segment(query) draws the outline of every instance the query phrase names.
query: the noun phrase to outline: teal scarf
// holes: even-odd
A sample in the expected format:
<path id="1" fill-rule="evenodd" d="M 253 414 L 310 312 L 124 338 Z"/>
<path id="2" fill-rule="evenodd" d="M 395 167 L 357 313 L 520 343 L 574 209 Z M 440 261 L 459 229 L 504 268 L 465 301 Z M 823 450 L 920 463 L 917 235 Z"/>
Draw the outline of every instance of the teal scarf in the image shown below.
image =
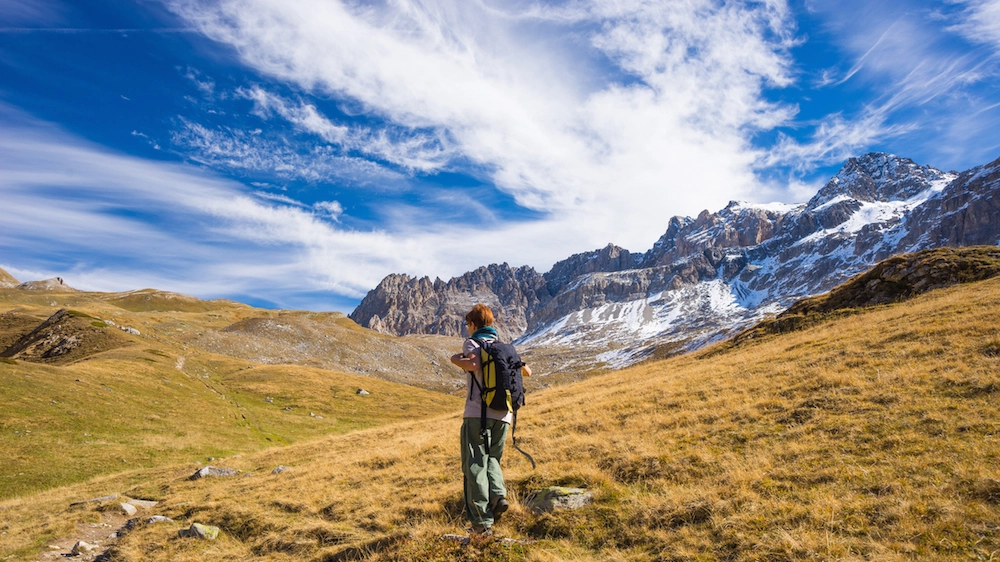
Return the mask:
<path id="1" fill-rule="evenodd" d="M 471 336 L 471 338 L 476 339 L 489 339 L 498 340 L 498 334 L 496 330 L 491 326 L 486 326 L 475 331 Z"/>

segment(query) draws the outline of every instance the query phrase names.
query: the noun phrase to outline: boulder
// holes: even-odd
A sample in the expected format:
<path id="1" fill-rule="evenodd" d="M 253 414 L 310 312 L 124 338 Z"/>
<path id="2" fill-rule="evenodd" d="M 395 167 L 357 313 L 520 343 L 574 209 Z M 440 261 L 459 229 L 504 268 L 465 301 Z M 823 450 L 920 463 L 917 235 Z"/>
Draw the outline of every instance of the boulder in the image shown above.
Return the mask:
<path id="1" fill-rule="evenodd" d="M 593 494 L 585 489 L 553 486 L 533 492 L 526 498 L 525 503 L 529 509 L 537 514 L 553 511 L 557 509 L 567 509 L 572 510 L 581 508 L 593 502 Z"/>
<path id="2" fill-rule="evenodd" d="M 135 506 L 128 503 L 120 503 L 119 506 L 123 513 L 128 516 L 132 516 L 136 514 L 138 510 Z"/>
<path id="3" fill-rule="evenodd" d="M 75 544 L 71 550 L 71 554 L 74 556 L 78 556 L 96 550 L 99 546 L 80 541 Z"/>
<path id="4" fill-rule="evenodd" d="M 126 503 L 141 509 L 150 509 L 156 506 L 159 502 L 149 500 L 133 499 L 129 499 Z"/>
<path id="5" fill-rule="evenodd" d="M 228 477 L 235 476 L 240 472 L 230 468 L 222 468 L 210 466 L 205 466 L 193 474 L 188 480 L 195 480 L 208 477 Z"/>
<path id="6" fill-rule="evenodd" d="M 178 533 L 179 537 L 186 538 L 195 538 L 207 540 L 215 540 L 218 536 L 219 532 L 219 528 L 214 526 L 205 525 L 197 523 L 193 523 L 188 529 L 181 529 Z"/>
<path id="7" fill-rule="evenodd" d="M 272 470 L 271 474 L 281 474 L 290 470 L 291 470 L 291 468 L 283 465 L 279 465 L 274 469 Z"/>

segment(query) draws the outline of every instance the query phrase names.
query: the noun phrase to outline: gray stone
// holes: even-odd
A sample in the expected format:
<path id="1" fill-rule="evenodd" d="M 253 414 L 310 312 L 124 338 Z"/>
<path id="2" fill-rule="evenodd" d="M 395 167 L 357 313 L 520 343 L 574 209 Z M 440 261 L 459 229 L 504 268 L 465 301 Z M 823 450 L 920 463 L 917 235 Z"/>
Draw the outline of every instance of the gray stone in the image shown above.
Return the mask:
<path id="1" fill-rule="evenodd" d="M 222 468 L 210 466 L 205 466 L 193 474 L 188 480 L 195 480 L 208 477 L 229 477 L 238 475 L 239 471 L 229 468 Z"/>
<path id="2" fill-rule="evenodd" d="M 195 538 L 209 540 L 215 540 L 218 536 L 220 530 L 218 527 L 200 524 L 198 523 L 194 523 L 187 529 L 181 529 L 178 533 L 179 537 L 186 538 Z"/>
<path id="3" fill-rule="evenodd" d="M 279 465 L 274 469 L 272 470 L 271 474 L 281 474 L 283 473 L 291 470 L 291 468 L 283 465 Z"/>
<path id="4" fill-rule="evenodd" d="M 70 506 L 75 506 L 93 503 L 100 503 L 109 502 L 118 499 L 118 493 L 113 494 L 109 495 L 90 499 L 71 503 Z"/>
<path id="5" fill-rule="evenodd" d="M 97 545 L 90 544 L 84 541 L 80 541 L 75 544 L 71 550 L 71 555 L 78 556 L 90 552 L 99 548 Z"/>
<path id="6" fill-rule="evenodd" d="M 132 516 L 136 514 L 138 510 L 135 506 L 128 503 L 120 503 L 119 505 L 124 514 L 128 516 Z"/>
<path id="7" fill-rule="evenodd" d="M 158 502 L 149 500 L 133 499 L 129 499 L 126 503 L 141 509 L 150 509 L 158 505 Z"/>
<path id="8" fill-rule="evenodd" d="M 165 516 L 157 515 L 153 516 L 146 520 L 146 524 L 152 524 L 168 522 L 174 522 L 171 518 Z"/>
<path id="9" fill-rule="evenodd" d="M 371 393 L 363 389 L 359 388 L 357 391 L 357 394 L 360 395 L 368 395 Z"/>
<path id="10" fill-rule="evenodd" d="M 441 540 L 445 540 L 455 542 L 457 542 L 463 546 L 467 546 L 471 541 L 469 536 L 453 534 L 445 534 L 440 537 Z"/>
<path id="11" fill-rule="evenodd" d="M 565 509 L 572 510 L 579 509 L 593 502 L 593 494 L 585 489 L 553 486 L 533 492 L 526 498 L 525 503 L 529 509 L 536 513 L 552 512 L 557 509 Z"/>

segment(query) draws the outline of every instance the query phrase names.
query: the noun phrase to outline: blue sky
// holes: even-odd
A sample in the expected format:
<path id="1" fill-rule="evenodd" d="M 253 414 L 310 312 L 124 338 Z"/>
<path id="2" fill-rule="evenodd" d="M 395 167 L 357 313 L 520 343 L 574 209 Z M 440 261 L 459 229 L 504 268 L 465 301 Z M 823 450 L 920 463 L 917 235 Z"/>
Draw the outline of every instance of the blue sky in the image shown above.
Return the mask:
<path id="1" fill-rule="evenodd" d="M 1000 0 L 896 1 L 765 0 L 760 2 L 607 0 L 548 2 L 509 0 L 0 0 L 0 266 L 23 281 L 58 276 L 79 289 L 115 291 L 152 287 L 208 298 L 224 297 L 266 307 L 348 311 L 389 272 L 447 279 L 487 263 L 528 264 L 543 272 L 559 259 L 614 243 L 642 253 L 663 233 L 670 217 L 720 209 L 730 201 L 804 202 L 851 156 L 879 149 L 946 170 L 964 170 L 1000 157 Z"/>

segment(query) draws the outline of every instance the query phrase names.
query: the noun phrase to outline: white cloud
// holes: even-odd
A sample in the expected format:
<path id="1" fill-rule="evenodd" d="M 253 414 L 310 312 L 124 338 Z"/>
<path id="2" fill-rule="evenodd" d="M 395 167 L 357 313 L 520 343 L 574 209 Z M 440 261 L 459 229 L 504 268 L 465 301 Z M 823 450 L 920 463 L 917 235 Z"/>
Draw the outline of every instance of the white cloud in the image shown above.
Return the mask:
<path id="1" fill-rule="evenodd" d="M 246 187 L 181 164 L 154 162 L 112 153 L 37 122 L 0 128 L 0 190 L 5 196 L 0 212 L 0 245 L 8 254 L 35 258 L 7 270 L 13 273 L 38 272 L 43 277 L 63 276 L 70 285 L 83 290 L 119 291 L 150 287 L 208 297 L 255 295 L 283 306 L 324 308 L 324 303 L 360 298 L 390 272 L 451 276 L 482 265 L 484 259 L 520 264 L 542 240 L 562 249 L 572 242 L 574 232 L 551 232 L 547 224 L 506 225 L 499 231 L 470 226 L 453 226 L 440 222 L 398 222 L 396 231 L 352 231 L 329 222 L 342 214 L 340 202 L 326 201 L 309 206 L 280 195 L 268 194 L 264 199 L 243 193 Z M 507 241 L 502 249 L 485 258 L 482 250 L 499 239 Z M 400 210 L 388 208 L 387 216 Z"/>
<path id="2" fill-rule="evenodd" d="M 184 76 L 195 85 L 205 98 L 209 99 L 213 99 L 215 95 L 215 82 L 210 78 L 204 76 L 195 69 L 188 67 L 190 68 L 185 69 Z"/>
<path id="3" fill-rule="evenodd" d="M 313 208 L 314 208 L 321 212 L 326 216 L 334 220 L 338 220 L 343 213 L 343 207 L 338 201 L 321 201 L 313 204 Z"/>
<path id="4" fill-rule="evenodd" d="M 1000 51 L 1000 0 L 950 0 L 954 3 L 965 6 L 964 20 L 949 27 L 950 30 L 961 34 L 972 41 L 989 45 L 996 51 Z"/>
<path id="5" fill-rule="evenodd" d="M 879 109 L 868 108 L 862 117 L 849 121 L 840 114 L 829 115 L 816 125 L 809 141 L 804 143 L 782 134 L 774 147 L 763 156 L 760 162 L 760 167 L 785 166 L 801 172 L 814 170 L 817 166 L 841 163 L 876 143 L 892 137 L 901 135 L 914 129 L 914 125 L 898 125 L 886 124 L 887 112 L 884 107 Z"/>
<path id="6" fill-rule="evenodd" d="M 301 151 L 293 144 L 282 139 L 265 136 L 259 129 L 249 131 L 226 126 L 211 128 L 181 117 L 181 127 L 172 134 L 172 143 L 191 151 L 191 158 L 200 163 L 232 170 L 257 172 L 283 179 L 300 179 L 313 182 L 324 181 L 346 182 L 357 185 L 369 185 L 374 183 L 389 185 L 405 180 L 405 176 L 369 160 L 342 155 L 330 146 L 312 145 Z"/>
<path id="7" fill-rule="evenodd" d="M 995 22 L 997 0 L 954 0 L 968 7 L 960 16 L 963 22 L 946 27 L 941 21 L 952 22 L 957 15 L 944 16 L 921 2 L 910 4 L 887 0 L 854 0 L 841 3 L 813 2 L 809 6 L 826 23 L 825 31 L 848 56 L 848 69 L 842 72 L 828 68 L 815 83 L 816 88 L 844 88 L 845 101 L 857 100 L 857 106 L 842 105 L 836 112 L 811 122 L 796 124 L 814 131 L 806 141 L 782 135 L 771 152 L 761 159 L 761 165 L 789 165 L 798 170 L 809 171 L 820 165 L 836 163 L 874 146 L 907 146 L 911 157 L 934 155 L 933 165 L 947 167 L 958 161 L 980 163 L 991 156 L 993 143 L 984 143 L 982 120 L 991 114 L 997 69 L 989 54 L 955 47 L 945 30 L 958 31 L 986 42 L 990 40 L 990 22 Z M 866 90 L 874 92 L 866 99 L 857 94 Z M 970 115 L 981 115 L 971 123 Z M 955 123 L 970 125 L 956 128 Z"/>
<path id="8" fill-rule="evenodd" d="M 291 291 L 326 290 L 357 297 L 372 287 L 388 269 L 405 265 L 397 255 L 404 244 L 380 233 L 361 234 L 336 230 L 308 210 L 285 204 L 267 204 L 243 194 L 241 185 L 209 176 L 183 166 L 150 162 L 105 152 L 69 137 L 7 127 L 0 130 L 0 149 L 4 154 L 0 184 L 4 197 L 2 219 L 7 235 L 0 237 L 0 244 L 42 256 L 57 253 L 78 256 L 80 265 L 110 257 L 117 263 L 142 264 L 147 276 L 172 279 L 158 288 L 174 289 L 179 283 L 202 295 L 234 292 L 242 287 L 269 287 L 273 297 L 284 289 Z M 104 280 L 102 288 L 135 289 L 121 274 L 113 281 Z M 332 201 L 324 207 L 328 213 L 336 209 Z M 66 268 L 73 271 L 76 265 L 68 262 Z"/>
<path id="9" fill-rule="evenodd" d="M 204 2 L 177 0 L 170 6 L 209 37 L 233 46 L 248 66 L 304 91 L 330 96 L 355 104 L 367 115 L 385 123 L 386 150 L 377 149 L 377 130 L 360 145 L 371 154 L 388 154 L 400 147 L 394 130 L 442 131 L 443 158 L 465 160 L 490 173 L 494 182 L 521 205 L 549 216 L 543 232 L 567 232 L 572 243 L 547 253 L 555 258 L 610 242 L 645 249 L 663 232 L 666 216 L 722 207 L 729 199 L 752 199 L 758 186 L 753 171 L 759 155 L 750 145 L 750 134 L 786 121 L 793 110 L 764 102 L 761 89 L 790 84 L 788 52 L 793 27 L 783 0 L 746 4 L 696 0 L 677 4 L 621 0 L 518 10 L 502 4 L 456 0 L 362 4 L 331 1 L 227 0 Z M 352 136 L 304 105 L 282 105 L 262 95 L 261 105 L 308 130 L 344 142 Z M 441 159 L 430 159 L 430 169 L 441 167 Z"/>
<path id="10" fill-rule="evenodd" d="M 453 154 L 446 146 L 448 142 L 440 132 L 430 134 L 409 130 L 381 130 L 374 132 L 366 127 L 349 127 L 335 124 L 313 105 L 303 102 L 296 103 L 266 91 L 259 87 L 238 90 L 237 95 L 255 102 L 254 114 L 265 119 L 277 114 L 301 130 L 317 135 L 326 142 L 348 150 L 355 150 L 367 155 L 401 166 L 410 171 L 430 172 L 440 170 Z"/>

